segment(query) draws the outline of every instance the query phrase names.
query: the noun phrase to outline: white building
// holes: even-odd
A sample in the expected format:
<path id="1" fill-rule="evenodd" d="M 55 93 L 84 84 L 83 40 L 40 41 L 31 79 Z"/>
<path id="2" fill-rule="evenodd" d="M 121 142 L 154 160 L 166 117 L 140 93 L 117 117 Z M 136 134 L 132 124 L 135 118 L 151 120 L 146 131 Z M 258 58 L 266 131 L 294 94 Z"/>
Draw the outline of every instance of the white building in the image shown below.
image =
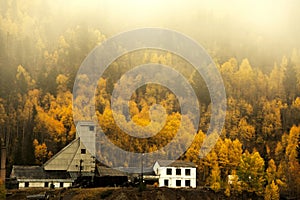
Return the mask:
<path id="1" fill-rule="evenodd" d="M 96 128 L 94 123 L 89 121 L 85 121 L 81 122 L 78 122 L 76 126 L 76 139 L 70 143 L 45 163 L 41 166 L 13 166 L 12 172 L 10 177 L 18 182 L 18 188 L 31 187 L 50 187 L 52 183 L 56 188 L 63 187 L 70 187 L 78 176 L 94 176 L 95 169 L 96 165 L 95 154 L 95 148 Z M 88 150 L 85 145 L 89 146 Z"/>
<path id="2" fill-rule="evenodd" d="M 159 177 L 158 180 L 159 187 L 168 187 L 172 188 L 189 187 L 196 188 L 196 166 L 195 164 L 191 162 L 181 161 L 159 160 L 157 161 L 156 161 L 153 167 L 155 174 Z"/>

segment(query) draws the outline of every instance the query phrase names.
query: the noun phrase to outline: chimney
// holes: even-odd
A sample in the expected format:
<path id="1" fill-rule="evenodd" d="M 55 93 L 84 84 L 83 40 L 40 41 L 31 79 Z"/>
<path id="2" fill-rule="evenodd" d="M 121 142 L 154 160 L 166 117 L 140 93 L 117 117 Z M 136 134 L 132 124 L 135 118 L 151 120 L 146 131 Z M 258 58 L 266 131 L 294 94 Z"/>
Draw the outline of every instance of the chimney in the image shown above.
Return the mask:
<path id="1" fill-rule="evenodd" d="M 3 141 L 1 144 L 1 165 L 0 174 L 2 183 L 5 183 L 6 173 L 6 147 Z"/>

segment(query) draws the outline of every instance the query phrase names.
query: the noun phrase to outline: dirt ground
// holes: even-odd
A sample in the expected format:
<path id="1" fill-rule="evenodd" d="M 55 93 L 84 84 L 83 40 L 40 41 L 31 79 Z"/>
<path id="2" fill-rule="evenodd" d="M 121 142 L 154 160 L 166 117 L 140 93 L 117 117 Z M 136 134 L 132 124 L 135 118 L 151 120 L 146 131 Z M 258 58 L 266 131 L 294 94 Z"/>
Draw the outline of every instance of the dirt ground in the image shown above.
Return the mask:
<path id="1" fill-rule="evenodd" d="M 161 188 L 147 187 L 144 191 L 141 191 L 137 188 L 90 188 L 86 189 L 82 188 L 60 189 L 51 190 L 43 189 L 26 189 L 12 190 L 8 191 L 7 200 L 19 200 L 26 199 L 26 196 L 36 194 L 45 194 L 49 195 L 49 200 L 94 200 L 98 199 L 117 200 L 191 200 L 195 200 L 199 199 L 204 200 L 240 199 L 247 199 L 258 200 L 263 198 L 251 193 L 245 193 L 237 195 L 232 195 L 228 197 L 224 195 L 224 191 L 220 191 L 216 193 L 210 190 L 201 188 L 193 189 L 179 189 Z"/>

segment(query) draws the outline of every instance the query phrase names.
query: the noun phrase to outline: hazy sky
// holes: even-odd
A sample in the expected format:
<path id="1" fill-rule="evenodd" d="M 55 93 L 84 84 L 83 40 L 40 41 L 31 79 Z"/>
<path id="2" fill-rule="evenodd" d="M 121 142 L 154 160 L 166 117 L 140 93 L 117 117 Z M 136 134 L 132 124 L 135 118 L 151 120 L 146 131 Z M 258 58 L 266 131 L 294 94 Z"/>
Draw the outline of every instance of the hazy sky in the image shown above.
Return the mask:
<path id="1" fill-rule="evenodd" d="M 197 13 L 206 11 L 212 13 L 216 16 L 222 17 L 226 16 L 235 17 L 239 20 L 243 21 L 256 28 L 268 30 L 277 30 L 283 27 L 287 28 L 291 22 L 288 21 L 298 22 L 299 16 L 297 10 L 300 6 L 299 1 L 295 0 L 211 0 L 207 1 L 197 0 L 191 0 L 187 1 L 183 0 L 111 0 L 107 1 L 89 0 L 85 1 L 81 0 L 72 1 L 58 1 L 58 6 L 66 6 L 66 8 L 73 11 L 78 10 L 96 14 L 94 17 L 101 16 L 111 20 L 127 21 L 127 23 L 136 23 L 136 25 L 145 25 L 159 26 L 164 22 L 164 26 L 168 26 L 168 20 L 177 19 L 181 18 L 186 19 L 193 18 Z M 64 2 L 65 5 L 59 5 Z"/>

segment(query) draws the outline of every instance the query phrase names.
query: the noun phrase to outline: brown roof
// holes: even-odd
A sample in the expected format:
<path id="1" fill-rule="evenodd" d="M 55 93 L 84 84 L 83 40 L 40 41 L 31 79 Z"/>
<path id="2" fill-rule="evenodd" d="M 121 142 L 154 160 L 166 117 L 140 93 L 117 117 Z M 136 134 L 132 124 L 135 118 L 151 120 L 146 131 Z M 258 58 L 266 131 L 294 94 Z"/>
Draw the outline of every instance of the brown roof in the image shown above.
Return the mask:
<path id="1" fill-rule="evenodd" d="M 192 162 L 177 160 L 176 161 L 170 160 L 159 160 L 157 161 L 160 166 L 163 167 L 196 167 L 196 165 Z"/>
<path id="2" fill-rule="evenodd" d="M 98 175 L 101 177 L 104 176 L 127 176 L 127 174 L 126 173 L 116 169 L 111 168 L 104 166 L 97 166 Z"/>

